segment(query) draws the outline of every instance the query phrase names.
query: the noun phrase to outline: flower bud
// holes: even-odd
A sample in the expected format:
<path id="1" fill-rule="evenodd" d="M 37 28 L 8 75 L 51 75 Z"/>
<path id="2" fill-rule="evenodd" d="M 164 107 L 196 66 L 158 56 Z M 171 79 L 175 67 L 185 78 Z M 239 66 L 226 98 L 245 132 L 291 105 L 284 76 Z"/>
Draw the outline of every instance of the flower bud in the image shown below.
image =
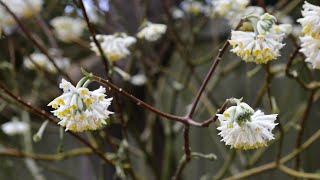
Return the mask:
<path id="1" fill-rule="evenodd" d="M 243 123 L 247 121 L 251 121 L 251 115 L 255 114 L 254 113 L 254 110 L 247 104 L 245 103 L 241 103 L 237 105 L 234 117 L 235 122 L 237 122 L 240 127 Z"/>
<path id="2" fill-rule="evenodd" d="M 257 31 L 259 34 L 263 34 L 263 35 L 267 33 L 274 24 L 276 23 L 277 19 L 273 16 L 268 13 L 264 13 L 266 14 L 262 15 L 257 23 Z"/>

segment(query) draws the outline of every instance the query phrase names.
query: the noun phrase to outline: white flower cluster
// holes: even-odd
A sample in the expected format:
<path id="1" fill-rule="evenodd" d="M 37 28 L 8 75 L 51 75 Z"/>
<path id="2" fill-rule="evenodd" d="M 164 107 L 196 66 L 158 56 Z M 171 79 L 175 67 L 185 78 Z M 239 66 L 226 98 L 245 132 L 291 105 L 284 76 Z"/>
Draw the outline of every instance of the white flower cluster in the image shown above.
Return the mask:
<path id="1" fill-rule="evenodd" d="M 313 37 L 313 38 L 320 39 L 320 7 L 318 6 L 313 5 L 305 1 L 305 3 L 303 6 L 302 14 L 303 18 L 298 19 L 297 21 L 302 24 L 303 28 L 303 33 L 304 33 Z"/>
<path id="2" fill-rule="evenodd" d="M 246 0 L 212 0 L 211 3 L 213 10 L 212 12 L 214 16 L 218 15 L 223 17 L 228 20 L 229 24 L 232 28 L 235 28 L 240 21 L 242 17 L 246 15 L 251 14 L 258 16 L 263 15 L 264 11 L 261 7 L 255 6 L 251 6 L 247 7 L 250 1 Z"/>
<path id="3" fill-rule="evenodd" d="M 291 24 L 278 24 L 280 25 L 275 24 L 271 27 L 270 31 L 273 33 L 278 34 L 283 34 L 288 35 L 292 32 L 293 28 Z"/>
<path id="4" fill-rule="evenodd" d="M 14 14 L 20 18 L 28 18 L 33 16 L 41 11 L 43 3 L 43 0 L 2 0 Z M 12 28 L 16 23 L 13 17 L 6 10 L 3 6 L 0 6 L 0 33 L 2 28 L 6 33 L 11 33 Z"/>
<path id="5" fill-rule="evenodd" d="M 181 2 L 180 6 L 182 10 L 188 14 L 195 16 L 197 16 L 201 14 L 206 14 L 207 10 L 208 7 L 203 3 L 199 1 L 189 0 L 185 0 Z"/>
<path id="6" fill-rule="evenodd" d="M 167 28 L 167 26 L 163 24 L 159 24 L 148 22 L 146 22 L 144 27 L 137 33 L 137 37 L 141 39 L 145 39 L 152 42 L 157 40 L 161 38 L 162 35 L 166 32 Z"/>
<path id="7" fill-rule="evenodd" d="M 255 32 L 236 31 L 232 31 L 231 40 L 228 41 L 233 47 L 231 51 L 241 57 L 244 61 L 249 62 L 262 63 L 266 63 L 271 60 L 275 59 L 280 56 L 279 51 L 284 45 L 282 41 L 285 35 L 284 33 L 275 33 L 271 30 L 276 21 L 275 17 L 271 16 L 270 14 L 266 13 L 260 17 L 256 24 L 252 24 L 254 28 Z"/>
<path id="8" fill-rule="evenodd" d="M 212 0 L 212 4 L 214 9 L 214 12 L 217 13 L 222 16 L 232 17 L 233 15 L 237 15 L 244 11 L 245 10 L 247 5 L 249 4 L 249 0 Z"/>
<path id="9" fill-rule="evenodd" d="M 75 41 L 77 41 L 81 36 L 86 26 L 85 22 L 82 19 L 78 18 L 74 18 L 67 16 L 59 16 L 61 17 L 56 17 L 50 21 L 50 23 L 53 27 L 54 28 L 54 32 L 58 39 L 64 42 L 69 43 Z"/>
<path id="10" fill-rule="evenodd" d="M 246 103 L 241 103 L 238 99 L 237 105 L 229 107 L 223 114 L 219 114 L 217 115 L 221 125 L 217 128 L 220 132 L 219 134 L 222 138 L 226 145 L 230 145 L 232 149 L 233 148 L 240 149 L 245 149 L 245 150 L 258 148 L 264 146 L 266 146 L 268 141 L 274 139 L 274 134 L 273 136 L 272 131 L 277 124 L 273 122 L 277 119 L 277 114 L 266 115 L 258 109 L 256 112 Z"/>
<path id="11" fill-rule="evenodd" d="M 13 117 L 12 120 L 12 121 L 7 122 L 1 125 L 1 128 L 4 133 L 10 136 L 16 135 L 19 134 L 23 134 L 28 131 L 30 127 L 28 123 L 20 121 L 19 122 L 17 117 Z"/>
<path id="12" fill-rule="evenodd" d="M 305 61 L 308 62 L 312 63 L 313 68 L 318 69 L 320 69 L 320 39 L 315 39 L 311 37 L 313 36 L 305 35 L 307 36 L 300 37 L 301 42 L 301 47 L 300 52 L 302 52 L 306 57 Z"/>
<path id="13" fill-rule="evenodd" d="M 96 35 L 96 38 L 99 42 L 103 51 L 109 60 L 114 61 L 118 61 L 116 60 L 122 59 L 130 55 L 130 52 L 128 48 L 135 43 L 136 43 L 136 39 L 123 33 L 119 34 L 109 35 Z M 101 55 L 98 48 L 94 42 L 90 42 L 91 50 L 93 51 L 99 56 Z"/>
<path id="14" fill-rule="evenodd" d="M 111 103 L 112 98 L 106 98 L 105 92 L 106 92 L 105 88 L 101 87 L 91 92 L 87 87 L 82 87 L 87 85 L 86 81 L 83 85 L 83 80 L 79 81 L 78 85 L 75 87 L 69 82 L 63 79 L 59 87 L 65 92 L 60 96 L 56 98 L 47 105 L 57 110 L 52 111 L 54 115 L 58 117 L 61 120 L 58 124 L 64 127 L 66 127 L 66 131 L 69 130 L 76 132 L 79 132 L 89 130 L 95 130 L 99 128 L 104 124 L 106 124 L 106 119 L 108 119 L 110 114 L 113 114 L 113 112 L 109 111 L 108 108 Z"/>
<path id="15" fill-rule="evenodd" d="M 38 52 L 34 52 L 27 57 L 24 57 L 24 65 L 27 69 L 34 70 L 38 69 L 39 68 L 47 71 L 54 74 L 55 73 L 57 73 L 57 69 L 55 68 L 53 64 L 48 58 L 46 55 Z M 62 69 L 67 69 L 70 65 L 70 59 L 65 57 L 57 56 L 55 53 L 56 50 L 54 49 L 50 49 L 49 51 L 49 55 L 54 58 L 54 61 L 59 68 Z"/>
<path id="16" fill-rule="evenodd" d="M 303 18 L 298 19 L 297 21 L 302 24 L 303 28 L 302 31 L 305 35 L 302 37 L 300 37 L 301 43 L 301 47 L 300 52 L 302 52 L 306 57 L 306 62 L 310 62 L 314 68 L 320 69 L 320 7 L 318 6 L 313 5 L 305 1 L 305 3 L 302 8 L 304 8 L 302 12 Z"/>

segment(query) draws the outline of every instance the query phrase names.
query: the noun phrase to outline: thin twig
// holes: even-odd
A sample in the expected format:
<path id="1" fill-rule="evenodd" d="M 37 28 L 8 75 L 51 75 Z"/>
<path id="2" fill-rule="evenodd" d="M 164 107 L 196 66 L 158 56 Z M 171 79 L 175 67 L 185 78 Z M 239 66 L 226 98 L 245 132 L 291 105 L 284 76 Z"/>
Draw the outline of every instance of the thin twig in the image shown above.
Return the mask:
<path id="1" fill-rule="evenodd" d="M 82 13 L 87 24 L 87 26 L 91 35 L 92 39 L 97 47 L 101 56 L 105 69 L 105 71 L 108 77 L 109 71 L 109 69 L 108 60 L 100 44 L 96 38 L 96 33 L 94 28 L 90 22 L 89 18 L 86 11 L 84 4 L 82 0 L 79 0 L 79 4 L 82 11 Z M 73 0 L 75 1 L 77 0 Z"/>
<path id="2" fill-rule="evenodd" d="M 227 39 L 219 51 L 216 57 L 215 58 L 213 63 L 204 80 L 193 102 L 191 106 L 191 108 L 188 114 L 187 113 L 187 117 L 191 118 L 193 115 L 197 106 L 201 96 L 205 89 L 208 83 L 211 78 L 213 73 L 214 73 L 216 68 L 221 60 L 223 55 L 227 48 L 228 48 L 229 44 L 228 40 Z M 241 27 L 243 20 L 241 20 L 235 29 L 237 30 L 237 29 Z M 229 39 L 231 35 L 227 38 Z"/>
<path id="3" fill-rule="evenodd" d="M 217 119 L 217 116 L 215 115 L 211 118 L 201 123 L 195 121 L 191 118 L 187 117 L 178 116 L 166 113 L 152 106 L 137 98 L 131 94 L 120 88 L 115 85 L 108 80 L 103 79 L 100 77 L 90 74 L 90 78 L 95 81 L 96 81 L 101 84 L 122 95 L 123 96 L 128 98 L 135 102 L 139 106 L 141 106 L 157 114 L 170 120 L 176 121 L 196 127 L 207 127 L 213 122 Z M 217 113 L 222 113 L 225 109 L 229 104 L 229 100 L 225 100 L 227 101 L 225 102 Z"/>
<path id="4" fill-rule="evenodd" d="M 130 94 L 124 90 L 116 86 L 108 80 L 105 80 L 100 77 L 99 77 L 92 75 L 92 79 L 108 87 L 113 90 L 130 99 L 137 103 L 137 105 L 141 106 L 159 115 L 168 119 L 178 121 L 183 123 L 187 123 L 187 122 L 186 118 L 165 113 L 157 109 L 141 100 Z M 201 126 L 201 124 L 196 122 L 192 122 L 190 121 L 189 123 L 195 126 Z"/>

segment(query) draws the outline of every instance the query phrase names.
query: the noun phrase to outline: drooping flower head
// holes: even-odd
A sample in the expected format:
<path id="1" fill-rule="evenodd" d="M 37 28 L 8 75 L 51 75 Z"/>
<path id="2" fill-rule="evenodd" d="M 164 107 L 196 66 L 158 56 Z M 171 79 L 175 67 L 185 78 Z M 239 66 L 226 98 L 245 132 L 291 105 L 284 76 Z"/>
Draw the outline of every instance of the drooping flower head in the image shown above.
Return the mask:
<path id="1" fill-rule="evenodd" d="M 52 113 L 61 120 L 58 124 L 64 127 L 66 127 L 66 131 L 69 130 L 77 132 L 88 130 L 95 130 L 99 128 L 104 124 L 106 124 L 106 119 L 108 119 L 110 114 L 114 113 L 108 110 L 109 105 L 111 104 L 112 98 L 106 98 L 105 92 L 106 92 L 105 88 L 101 87 L 91 92 L 86 86 L 89 82 L 82 82 L 87 79 L 81 79 L 75 88 L 70 82 L 63 79 L 59 87 L 63 90 L 63 94 L 52 101 L 47 105 L 55 109 Z"/>
<path id="2" fill-rule="evenodd" d="M 77 41 L 81 36 L 85 28 L 85 23 L 82 19 L 78 18 L 74 18 L 67 16 L 59 16 L 61 17 L 56 17 L 50 21 L 50 23 L 53 27 L 54 28 L 54 32 L 58 39 L 64 42 L 69 43 L 75 41 Z"/>
<path id="3" fill-rule="evenodd" d="M 257 21 L 256 29 L 257 33 L 263 35 L 267 34 L 273 25 L 276 23 L 277 19 L 273 16 L 268 13 L 266 13 L 261 16 L 260 17 L 258 23 Z"/>
<path id="4" fill-rule="evenodd" d="M 109 60 L 114 61 L 118 61 L 116 60 L 122 59 L 130 55 L 130 52 L 128 48 L 136 42 L 136 39 L 123 33 L 118 34 L 117 32 L 116 34 L 112 35 L 96 35 L 96 39 L 100 42 L 101 47 L 103 51 Z M 100 56 L 101 55 L 98 49 L 98 48 L 94 42 L 90 42 L 91 50 L 95 52 L 96 54 Z"/>
<path id="5" fill-rule="evenodd" d="M 266 146 L 268 141 L 274 139 L 274 134 L 273 136 L 272 131 L 277 124 L 273 122 L 277 119 L 277 114 L 266 115 L 259 110 L 255 112 L 248 104 L 238 101 L 236 106 L 232 106 L 227 109 L 223 114 L 218 114 L 218 118 L 220 122 L 220 126 L 217 128 L 220 132 L 219 134 L 222 138 L 226 145 L 230 145 L 232 148 L 249 150 L 247 149 L 253 149 L 261 147 Z"/>
<path id="6" fill-rule="evenodd" d="M 313 37 L 313 38 L 320 39 L 320 7 L 318 6 L 313 5 L 305 1 L 305 4 L 303 5 L 302 16 L 304 17 L 297 20 L 303 27 L 303 33 L 304 33 Z"/>
<path id="7" fill-rule="evenodd" d="M 275 33 L 271 31 L 272 28 L 275 23 L 276 19 L 271 14 L 266 13 L 260 17 L 258 21 L 253 25 L 255 32 L 236 31 L 232 31 L 231 40 L 228 41 L 233 47 L 231 51 L 241 57 L 244 61 L 249 62 L 254 62 L 259 64 L 262 63 L 266 63 L 271 60 L 275 59 L 280 56 L 279 51 L 284 45 L 282 41 L 285 34 L 283 33 Z"/>
<path id="8" fill-rule="evenodd" d="M 304 35 L 306 36 L 300 37 L 301 43 L 301 47 L 300 52 L 302 52 L 306 57 L 305 61 L 308 62 L 310 62 L 312 64 L 313 68 L 320 69 L 320 39 L 315 39 L 312 37 L 308 35 Z"/>
<path id="9" fill-rule="evenodd" d="M 145 39 L 152 42 L 157 40 L 161 38 L 162 35 L 166 32 L 167 26 L 163 24 L 159 24 L 148 22 L 146 22 L 144 27 L 137 33 L 137 37 L 141 39 Z"/>

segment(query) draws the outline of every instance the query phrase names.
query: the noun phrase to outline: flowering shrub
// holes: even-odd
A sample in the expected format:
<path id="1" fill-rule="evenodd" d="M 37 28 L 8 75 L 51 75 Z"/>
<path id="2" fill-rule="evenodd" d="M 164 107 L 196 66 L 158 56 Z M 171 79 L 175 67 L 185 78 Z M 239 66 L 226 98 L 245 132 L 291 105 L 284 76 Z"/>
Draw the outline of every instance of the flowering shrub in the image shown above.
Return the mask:
<path id="1" fill-rule="evenodd" d="M 1 119 L 0 156 L 4 158 L 0 173 L 0 179 L 11 179 L 15 177 L 27 179 L 95 179 L 190 179 L 245 179 L 252 176 L 262 178 L 273 168 L 274 178 L 283 179 L 283 174 L 302 179 L 320 179 L 319 163 L 315 157 L 319 147 L 315 145 L 320 137 L 317 103 L 319 99 L 320 37 L 320 5 L 318 1 L 303 1 L 195 0 L 170 1 L 166 0 L 134 1 L 120 0 L 114 1 L 98 0 L 49 1 L 37 0 L 0 0 L 0 115 Z M 51 161 L 67 162 L 59 165 Z"/>

